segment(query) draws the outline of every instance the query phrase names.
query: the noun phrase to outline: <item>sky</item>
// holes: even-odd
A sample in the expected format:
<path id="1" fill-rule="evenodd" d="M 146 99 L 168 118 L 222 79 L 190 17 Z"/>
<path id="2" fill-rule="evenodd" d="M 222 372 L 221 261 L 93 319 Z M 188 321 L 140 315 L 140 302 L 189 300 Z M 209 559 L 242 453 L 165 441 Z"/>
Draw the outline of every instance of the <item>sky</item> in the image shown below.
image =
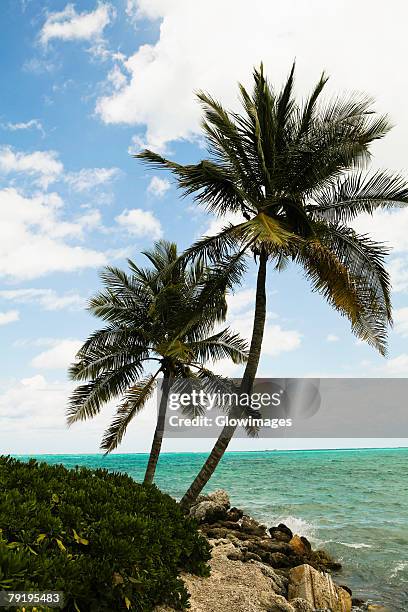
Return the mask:
<path id="1" fill-rule="evenodd" d="M 201 235 L 213 233 L 226 222 L 212 217 L 188 199 L 181 199 L 169 175 L 150 171 L 131 156 L 146 146 L 186 164 L 206 157 L 200 133 L 200 109 L 193 92 L 207 90 L 231 109 L 238 109 L 237 81 L 250 85 L 252 67 L 263 61 L 269 80 L 279 87 L 296 57 L 296 94 L 303 99 L 324 70 L 330 77 L 327 96 L 360 91 L 374 97 L 378 111 L 388 113 L 395 129 L 375 146 L 372 166 L 408 174 L 406 97 L 408 84 L 404 61 L 408 54 L 406 30 L 408 6 L 403 0 L 391 0 L 386 7 L 379 0 L 319 0 L 253 1 L 183 0 L 82 0 L 73 4 L 58 0 L 2 0 L 0 11 L 0 355 L 0 453 L 95 453 L 115 407 L 109 406 L 94 420 L 67 428 L 65 422 L 66 403 L 73 386 L 65 372 L 85 337 L 100 325 L 85 309 L 88 298 L 101 287 L 98 272 L 106 263 L 125 268 L 128 256 L 142 265 L 141 251 L 160 238 L 176 241 L 182 250 Z M 273 377 L 404 377 L 408 376 L 408 208 L 357 220 L 356 229 L 390 245 L 389 269 L 393 283 L 394 329 L 390 331 L 387 360 L 352 336 L 348 322 L 332 311 L 319 295 L 313 294 L 299 269 L 268 275 L 268 316 L 259 375 Z M 242 286 L 230 297 L 229 324 L 247 338 L 251 329 L 255 271 L 251 265 Z M 119 452 L 144 452 L 150 447 L 156 409 L 152 402 L 130 427 Z M 405 445 L 406 440 L 309 440 L 285 442 L 293 447 Z M 207 450 L 212 440 L 176 441 L 165 441 L 164 450 Z M 231 449 L 275 448 L 279 442 L 240 439 L 233 442 Z M 219 372 L 239 376 L 241 369 L 221 362 Z"/>

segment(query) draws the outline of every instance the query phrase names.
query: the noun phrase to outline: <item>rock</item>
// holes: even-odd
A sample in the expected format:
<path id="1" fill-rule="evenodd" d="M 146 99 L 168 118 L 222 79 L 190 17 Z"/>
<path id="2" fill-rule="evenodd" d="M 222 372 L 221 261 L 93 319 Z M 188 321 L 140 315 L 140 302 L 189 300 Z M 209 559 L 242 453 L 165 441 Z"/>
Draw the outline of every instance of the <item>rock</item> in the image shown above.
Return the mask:
<path id="1" fill-rule="evenodd" d="M 292 536 L 287 533 L 287 532 L 279 530 L 278 528 L 270 528 L 269 531 L 270 535 L 273 540 L 281 541 L 287 543 L 292 539 Z"/>
<path id="2" fill-rule="evenodd" d="M 322 550 L 318 550 L 316 551 L 311 551 L 309 556 L 308 563 L 314 567 L 314 568 L 322 571 L 327 570 L 337 571 L 342 568 L 341 564 L 335 561 L 331 558 L 329 554 Z"/>
<path id="3" fill-rule="evenodd" d="M 243 553 L 244 561 L 254 560 L 258 561 L 262 561 L 261 557 L 257 554 L 252 552 L 246 551 L 248 552 Z"/>
<path id="4" fill-rule="evenodd" d="M 351 597 L 352 595 L 352 590 L 347 586 L 342 584 L 338 586 L 348 592 Z M 363 601 L 362 603 L 364 603 Z"/>
<path id="5" fill-rule="evenodd" d="M 291 569 L 289 573 L 289 577 L 288 598 L 290 602 L 298 598 L 304 599 L 313 606 L 318 609 L 323 609 L 327 608 L 333 612 L 351 612 L 352 603 L 350 594 L 348 592 L 334 584 L 331 578 L 328 574 L 319 572 L 309 565 L 304 564 Z"/>
<path id="6" fill-rule="evenodd" d="M 234 522 L 229 520 L 220 520 L 213 524 L 212 527 L 215 527 L 226 528 L 230 530 L 241 530 L 241 526 L 238 522 Z M 229 517 L 228 513 L 227 515 L 227 519 Z"/>
<path id="7" fill-rule="evenodd" d="M 243 516 L 243 511 L 235 507 L 233 507 L 229 509 L 227 517 L 228 521 L 238 522 Z"/>
<path id="8" fill-rule="evenodd" d="M 352 607 L 360 607 L 364 605 L 366 601 L 359 598 L 352 598 Z"/>
<path id="9" fill-rule="evenodd" d="M 315 608 L 308 602 L 304 599 L 298 598 L 296 598 L 291 601 L 292 608 L 293 607 L 296 612 L 315 612 Z"/>
<path id="10" fill-rule="evenodd" d="M 299 535 L 294 535 L 290 541 L 289 544 L 291 547 L 298 555 L 307 557 L 311 551 L 311 546 L 307 539 L 297 536 Z"/>
<path id="11" fill-rule="evenodd" d="M 228 509 L 230 508 L 230 501 L 228 493 L 224 490 L 222 489 L 218 489 L 207 495 L 207 499 L 215 503 L 215 504 L 223 506 Z"/>
<path id="12" fill-rule="evenodd" d="M 267 556 L 263 560 L 265 561 L 274 568 L 284 568 L 291 567 L 292 564 L 288 556 L 279 552 L 274 553 L 267 553 Z"/>
<path id="13" fill-rule="evenodd" d="M 288 579 L 280 574 L 269 566 L 261 562 L 255 561 L 249 561 L 249 563 L 253 563 L 257 565 L 263 574 L 269 578 L 270 578 L 273 591 L 278 594 L 286 597 L 288 588 Z"/>
<path id="14" fill-rule="evenodd" d="M 270 605 L 270 607 L 268 607 L 268 612 L 294 612 L 295 608 L 283 597 L 278 595 L 276 595 L 273 599 Z"/>
<path id="15" fill-rule="evenodd" d="M 234 550 L 227 554 L 227 558 L 231 560 L 242 561 L 244 561 L 244 553 L 240 550 L 234 547 Z"/>
<path id="16" fill-rule="evenodd" d="M 217 503 L 211 500 L 201 502 L 190 509 L 190 515 L 197 520 L 202 523 L 207 523 L 209 524 L 214 523 L 220 520 L 226 519 L 227 514 L 227 510 L 225 506 Z"/>
<path id="17" fill-rule="evenodd" d="M 276 527 L 271 527 L 269 530 L 271 537 L 274 537 L 274 533 L 278 532 L 281 534 L 285 534 L 286 537 L 288 537 L 288 542 L 293 537 L 293 533 L 290 528 L 289 528 L 285 525 L 281 523 Z M 274 538 L 277 539 L 279 538 Z"/>
<path id="18" fill-rule="evenodd" d="M 241 531 L 253 535 L 262 536 L 266 536 L 266 526 L 259 523 L 254 519 L 244 514 L 241 521 Z"/>
<path id="19" fill-rule="evenodd" d="M 213 539 L 223 539 L 228 537 L 229 535 L 229 530 L 225 528 L 214 528 L 213 529 L 211 525 L 204 525 L 201 529 L 207 536 L 208 538 Z"/>
<path id="20" fill-rule="evenodd" d="M 262 540 L 256 543 L 257 547 L 258 547 L 268 552 L 279 552 L 289 556 L 293 555 L 294 553 L 293 549 L 285 542 L 274 541 L 270 540 Z"/>

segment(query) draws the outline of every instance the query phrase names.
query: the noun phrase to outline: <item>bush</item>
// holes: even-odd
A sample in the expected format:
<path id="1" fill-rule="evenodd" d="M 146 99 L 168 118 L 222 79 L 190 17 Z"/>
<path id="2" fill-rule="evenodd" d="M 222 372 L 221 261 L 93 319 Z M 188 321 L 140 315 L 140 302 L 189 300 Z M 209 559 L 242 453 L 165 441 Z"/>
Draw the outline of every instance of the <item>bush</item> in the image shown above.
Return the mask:
<path id="1" fill-rule="evenodd" d="M 177 576 L 179 569 L 206 576 L 208 572 L 206 562 L 210 558 L 208 542 L 198 533 L 195 522 L 185 517 L 177 503 L 154 486 L 142 486 L 126 475 L 82 468 L 67 469 L 60 465 L 53 466 L 35 461 L 23 462 L 7 457 L 0 457 L 0 589 L 43 591 L 55 590 L 65 592 L 64 611 L 98 612 L 130 609 L 139 612 L 151 611 L 160 602 L 183 610 L 188 604 L 188 595 L 182 582 Z"/>

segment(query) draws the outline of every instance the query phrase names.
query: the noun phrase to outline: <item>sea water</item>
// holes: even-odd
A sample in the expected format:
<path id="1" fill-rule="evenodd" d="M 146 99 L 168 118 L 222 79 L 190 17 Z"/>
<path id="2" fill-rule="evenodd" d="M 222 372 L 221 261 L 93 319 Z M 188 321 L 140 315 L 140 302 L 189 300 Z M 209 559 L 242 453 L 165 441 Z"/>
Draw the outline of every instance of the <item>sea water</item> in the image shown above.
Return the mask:
<path id="1" fill-rule="evenodd" d="M 353 596 L 387 605 L 392 612 L 408 612 L 408 449 L 364 449 L 358 450 L 234 452 L 225 454 L 207 489 L 225 488 L 229 492 L 232 504 L 240 507 L 269 526 L 283 522 L 295 532 L 308 538 L 316 546 L 324 548 L 343 564 L 343 569 L 336 577 L 337 582 L 346 584 L 353 589 Z M 201 466 L 206 455 L 199 453 L 161 454 L 155 482 L 161 489 L 179 499 Z M 115 454 L 110 456 L 96 455 L 43 455 L 36 458 L 52 463 L 62 463 L 69 468 L 78 465 L 92 468 L 103 467 L 109 470 L 126 472 L 138 482 L 142 479 L 148 455 L 138 454 Z"/>

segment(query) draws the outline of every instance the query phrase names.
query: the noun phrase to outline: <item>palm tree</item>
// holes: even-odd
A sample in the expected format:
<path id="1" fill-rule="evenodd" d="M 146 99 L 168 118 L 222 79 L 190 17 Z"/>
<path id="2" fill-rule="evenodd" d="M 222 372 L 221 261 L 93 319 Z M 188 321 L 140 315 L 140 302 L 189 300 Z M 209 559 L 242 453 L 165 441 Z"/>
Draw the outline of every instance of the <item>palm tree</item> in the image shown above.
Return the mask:
<path id="1" fill-rule="evenodd" d="M 90 300 L 89 309 L 93 315 L 107 322 L 107 326 L 93 333 L 78 352 L 76 362 L 69 368 L 72 380 L 89 382 L 76 388 L 71 397 L 68 412 L 68 424 L 96 416 L 104 404 L 116 397 L 122 398 L 116 414 L 102 441 L 101 448 L 110 453 L 120 444 L 131 421 L 141 410 L 152 395 L 161 374 L 162 378 L 161 396 L 156 427 L 144 482 L 152 483 L 161 448 L 169 390 L 175 377 L 201 377 L 204 381 L 212 380 L 213 375 L 204 365 L 209 360 L 215 361 L 227 357 L 240 364 L 246 359 L 246 343 L 227 328 L 214 333 L 214 326 L 226 319 L 225 276 L 223 265 L 208 270 L 199 262 L 194 265 L 179 262 L 176 244 L 160 241 L 152 249 L 144 253 L 152 265 L 149 269 L 138 267 L 129 260 L 130 275 L 116 268 L 106 267 L 100 275 L 106 288 Z M 155 364 L 153 371 L 148 371 L 148 364 Z"/>
<path id="2" fill-rule="evenodd" d="M 153 166 L 169 169 L 175 176 L 184 195 L 193 194 L 196 201 L 218 216 L 241 215 L 242 221 L 228 223 L 218 235 L 201 238 L 186 253 L 185 258 L 199 258 L 206 262 L 228 257 L 242 259 L 249 254 L 255 256 L 258 266 L 255 310 L 250 351 L 241 386 L 244 392 L 250 392 L 257 371 L 266 316 L 266 274 L 268 261 L 278 272 L 289 262 L 300 264 L 312 285 L 333 307 L 350 320 L 353 332 L 385 355 L 387 330 L 391 320 L 390 281 L 383 262 L 388 250 L 365 235 L 358 235 L 350 225 L 358 214 L 406 204 L 408 200 L 408 185 L 401 177 L 384 172 L 365 173 L 365 167 L 370 159 L 370 143 L 385 136 L 390 127 L 387 117 L 374 114 L 370 98 L 356 95 L 320 102 L 327 78 L 323 75 L 304 104 L 296 103 L 293 95 L 294 65 L 283 88 L 277 93 L 265 78 L 262 66 L 254 71 L 254 86 L 252 95 L 240 84 L 242 113 L 229 112 L 215 99 L 202 92 L 198 94 L 204 113 L 202 125 L 210 157 L 196 164 L 183 165 L 168 160 L 147 149 L 136 156 Z M 225 427 L 199 474 L 182 500 L 182 504 L 188 507 L 208 481 L 231 440 L 235 428 Z"/>

